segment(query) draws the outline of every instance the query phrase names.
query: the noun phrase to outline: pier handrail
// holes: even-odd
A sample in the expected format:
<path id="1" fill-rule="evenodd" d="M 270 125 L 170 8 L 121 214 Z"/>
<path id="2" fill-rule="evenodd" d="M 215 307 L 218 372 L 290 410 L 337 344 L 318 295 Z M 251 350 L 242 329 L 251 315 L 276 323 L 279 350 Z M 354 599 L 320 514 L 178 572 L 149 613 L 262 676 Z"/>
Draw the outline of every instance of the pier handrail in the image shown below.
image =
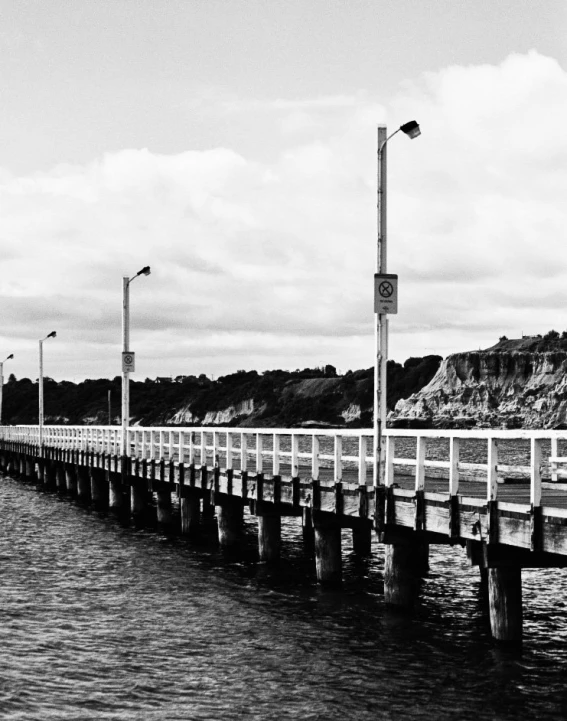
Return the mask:
<path id="1" fill-rule="evenodd" d="M 372 451 L 373 429 L 289 428 L 254 428 L 197 426 L 151 427 L 131 426 L 128 430 L 128 440 L 132 455 L 138 458 L 157 459 L 253 472 L 270 472 L 274 477 L 281 474 L 372 486 L 373 456 Z M 386 444 L 385 486 L 392 486 L 400 473 L 415 480 L 414 492 L 424 492 L 426 478 L 440 478 L 448 481 L 447 491 L 452 497 L 458 494 L 461 480 L 485 481 L 486 485 L 486 502 L 497 500 L 499 482 L 506 477 L 515 476 L 530 482 L 530 504 L 540 506 L 542 479 L 554 482 L 567 475 L 567 431 L 478 429 L 463 430 L 389 429 L 385 430 Z M 84 426 L 50 425 L 43 428 L 43 445 L 64 449 L 101 452 L 116 455 L 120 454 L 122 429 L 118 426 Z M 0 440 L 39 444 L 38 425 L 0 426 Z M 505 446 L 508 441 L 522 441 L 526 446 L 520 455 L 499 451 L 499 441 Z M 563 455 L 559 455 L 559 443 L 565 441 Z M 471 453 L 471 441 L 476 443 Z"/>

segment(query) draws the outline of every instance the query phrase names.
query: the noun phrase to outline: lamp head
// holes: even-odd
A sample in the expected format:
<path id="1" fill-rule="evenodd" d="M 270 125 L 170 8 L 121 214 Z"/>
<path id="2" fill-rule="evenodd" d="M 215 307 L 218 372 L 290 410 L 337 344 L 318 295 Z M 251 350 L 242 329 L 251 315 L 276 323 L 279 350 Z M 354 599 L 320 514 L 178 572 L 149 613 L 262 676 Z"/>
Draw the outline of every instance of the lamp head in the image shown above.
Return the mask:
<path id="1" fill-rule="evenodd" d="M 411 139 L 418 137 L 421 133 L 419 125 L 414 119 L 400 126 L 400 130 L 401 130 Z"/>
<path id="2" fill-rule="evenodd" d="M 13 353 L 12 355 L 11 353 L 6 359 L 6 360 L 13 359 L 14 357 Z"/>
<path id="3" fill-rule="evenodd" d="M 51 331 L 46 337 L 46 339 L 49 338 L 53 337 L 54 339 L 56 336 L 56 331 Z"/>
<path id="4" fill-rule="evenodd" d="M 145 276 L 150 275 L 151 269 L 150 271 L 150 266 L 146 266 L 140 270 L 137 274 L 137 276 L 141 275 L 142 274 L 147 275 Z"/>

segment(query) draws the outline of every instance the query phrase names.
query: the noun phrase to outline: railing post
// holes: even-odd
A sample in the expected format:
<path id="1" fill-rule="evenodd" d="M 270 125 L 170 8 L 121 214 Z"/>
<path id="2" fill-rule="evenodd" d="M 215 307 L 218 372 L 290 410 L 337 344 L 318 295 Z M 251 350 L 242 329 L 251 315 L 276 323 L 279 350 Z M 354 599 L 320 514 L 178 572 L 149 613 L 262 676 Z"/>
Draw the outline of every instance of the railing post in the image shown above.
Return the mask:
<path id="1" fill-rule="evenodd" d="M 386 437 L 386 453 L 385 476 L 385 486 L 390 487 L 394 484 L 394 471 L 395 449 L 395 437 L 388 435 Z"/>
<path id="2" fill-rule="evenodd" d="M 541 481 L 542 445 L 541 439 L 535 438 L 531 438 L 531 464 L 530 493 L 531 515 L 531 551 L 541 550 L 542 546 L 542 524 L 541 501 L 542 488 Z"/>
<path id="3" fill-rule="evenodd" d="M 498 508 L 497 495 L 498 491 L 497 476 L 498 452 L 498 441 L 494 438 L 488 438 L 487 463 L 487 505 L 489 533 L 489 543 L 493 544 L 498 542 Z"/>
<path id="4" fill-rule="evenodd" d="M 247 433 L 241 433 L 241 471 L 247 471 Z"/>
<path id="5" fill-rule="evenodd" d="M 550 464 L 551 482 L 558 482 L 558 471 L 557 473 L 558 465 L 556 462 L 551 462 Z M 551 457 L 556 458 L 558 457 L 558 437 L 551 437 Z"/>
<path id="6" fill-rule="evenodd" d="M 226 469 L 233 469 L 233 439 L 231 431 L 226 431 Z"/>
<path id="7" fill-rule="evenodd" d="M 299 445 L 299 438 L 295 433 L 291 433 L 291 473 L 292 477 L 299 477 L 299 465 L 298 461 Z"/>
<path id="8" fill-rule="evenodd" d="M 488 441 L 487 466 L 487 502 L 496 501 L 497 497 L 497 475 L 498 453 L 498 441 L 494 438 L 489 438 Z"/>
<path id="9" fill-rule="evenodd" d="M 359 485 L 365 485 L 366 482 L 367 464 L 366 458 L 367 454 L 367 437 L 361 434 L 359 438 L 358 470 L 358 481 Z"/>
<path id="10" fill-rule="evenodd" d="M 319 480 L 319 450 L 320 444 L 318 436 L 313 433 L 312 440 L 312 461 L 311 465 L 312 477 L 313 480 Z"/>
<path id="11" fill-rule="evenodd" d="M 339 435 L 335 435 L 334 440 L 334 479 L 336 483 L 340 482 L 342 481 L 343 465 L 342 458 L 343 438 Z"/>
<path id="12" fill-rule="evenodd" d="M 460 449 L 460 440 L 458 437 L 450 436 L 450 447 L 449 454 L 450 458 L 449 463 L 449 492 L 450 496 L 457 496 L 459 489 L 459 471 Z"/>
<path id="13" fill-rule="evenodd" d="M 279 434 L 275 433 L 273 435 L 273 468 L 272 473 L 274 477 L 279 475 L 280 457 L 279 459 L 280 447 L 280 438 Z"/>
<path id="14" fill-rule="evenodd" d="M 262 434 L 258 433 L 256 435 L 256 473 L 261 474 L 263 471 L 263 457 L 262 453 L 263 449 L 263 438 Z"/>

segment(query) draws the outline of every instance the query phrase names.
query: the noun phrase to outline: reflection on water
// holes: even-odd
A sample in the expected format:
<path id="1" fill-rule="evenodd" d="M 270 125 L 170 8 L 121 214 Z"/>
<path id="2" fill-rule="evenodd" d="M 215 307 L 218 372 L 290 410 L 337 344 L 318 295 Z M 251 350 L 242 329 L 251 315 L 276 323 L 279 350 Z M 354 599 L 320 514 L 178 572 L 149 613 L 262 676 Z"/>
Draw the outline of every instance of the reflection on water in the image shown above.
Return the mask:
<path id="1" fill-rule="evenodd" d="M 430 576 L 423 582 L 421 607 L 413 618 L 386 610 L 382 594 L 383 551 L 377 543 L 369 561 L 352 556 L 349 532 L 344 532 L 345 584 L 342 592 L 324 592 L 316 586 L 312 559 L 305 556 L 298 521 L 284 520 L 284 557 L 277 573 L 256 562 L 253 519 L 248 519 L 247 545 L 240 559 L 228 559 L 211 544 L 193 547 L 183 541 L 121 526 L 118 521 L 5 477 L 0 482 L 0 718 L 23 719 L 300 719 L 476 719 L 561 718 L 567 715 L 567 653 L 566 573 L 560 570 L 524 571 L 525 643 L 522 653 L 503 651 L 491 640 L 477 571 L 469 567 L 462 549 L 432 546 Z"/>

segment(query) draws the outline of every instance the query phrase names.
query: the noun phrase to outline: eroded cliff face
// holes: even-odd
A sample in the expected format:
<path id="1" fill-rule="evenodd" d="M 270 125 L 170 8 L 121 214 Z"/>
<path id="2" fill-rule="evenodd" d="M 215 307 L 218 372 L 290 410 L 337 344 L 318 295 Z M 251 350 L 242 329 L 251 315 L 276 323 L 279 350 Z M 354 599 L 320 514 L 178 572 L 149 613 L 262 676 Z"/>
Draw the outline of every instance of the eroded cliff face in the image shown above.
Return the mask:
<path id="1" fill-rule="evenodd" d="M 564 349 L 548 352 L 490 350 L 454 354 L 445 359 L 431 382 L 417 393 L 397 403 L 389 419 L 392 424 L 425 421 L 440 427 L 459 427 L 474 426 L 522 428 L 550 428 L 567 427 L 567 353 Z"/>

